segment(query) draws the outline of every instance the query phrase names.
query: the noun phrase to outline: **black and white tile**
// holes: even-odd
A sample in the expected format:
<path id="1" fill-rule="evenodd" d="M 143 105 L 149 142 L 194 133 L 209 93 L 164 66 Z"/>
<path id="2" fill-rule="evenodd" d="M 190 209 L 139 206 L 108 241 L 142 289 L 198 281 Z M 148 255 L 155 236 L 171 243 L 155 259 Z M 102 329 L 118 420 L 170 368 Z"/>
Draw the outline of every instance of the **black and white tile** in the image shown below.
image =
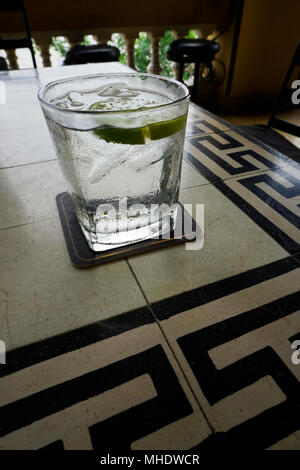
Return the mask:
<path id="1" fill-rule="evenodd" d="M 224 133 L 191 137 L 187 139 L 184 157 L 196 170 L 250 217 L 285 249 L 292 254 L 299 251 L 300 235 L 299 237 L 300 217 L 300 165 L 287 157 L 259 143 L 242 132 L 230 131 Z"/>
<path id="2" fill-rule="evenodd" d="M 149 309 L 143 308 L 8 353 L 6 366 L 1 366 L 0 431 L 0 449 L 75 449 L 91 449 L 104 453 L 115 450 L 162 449 L 186 449 L 199 444 L 207 438 L 211 431 L 174 357 Z"/>
<path id="3" fill-rule="evenodd" d="M 299 264 L 291 257 L 271 264 L 156 303 L 151 306 L 157 318 L 206 415 L 216 434 L 214 445 L 229 448 L 245 447 L 251 449 L 266 449 L 300 430 L 300 364 L 294 364 L 292 360 L 293 350 L 290 345 L 300 334 L 300 319 Z"/>

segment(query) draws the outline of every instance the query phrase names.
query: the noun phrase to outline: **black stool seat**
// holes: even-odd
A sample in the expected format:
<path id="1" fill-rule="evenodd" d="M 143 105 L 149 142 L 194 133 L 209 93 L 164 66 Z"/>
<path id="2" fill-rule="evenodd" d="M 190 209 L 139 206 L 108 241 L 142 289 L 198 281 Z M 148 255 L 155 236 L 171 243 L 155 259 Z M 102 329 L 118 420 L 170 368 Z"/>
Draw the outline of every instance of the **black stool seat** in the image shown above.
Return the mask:
<path id="1" fill-rule="evenodd" d="M 216 42 L 205 39 L 177 39 L 170 44 L 166 54 L 168 59 L 179 64 L 179 79 L 182 83 L 183 81 L 184 63 L 195 63 L 193 89 L 191 98 L 195 102 L 197 94 L 198 79 L 200 64 L 205 64 L 208 70 L 206 79 L 209 81 L 213 73 L 211 63 L 214 59 L 215 55 L 220 49 L 220 45 Z"/>
<path id="2" fill-rule="evenodd" d="M 204 39 L 177 39 L 171 43 L 167 52 L 167 58 L 175 62 L 194 63 L 204 63 L 211 62 L 214 58 L 215 54 L 220 50 L 220 46 L 218 43 Z"/>
<path id="3" fill-rule="evenodd" d="M 67 53 L 64 61 L 64 65 L 70 65 L 100 62 L 110 62 L 119 60 L 120 52 L 117 47 L 111 46 L 104 44 L 98 44 L 94 45 L 87 45 L 89 46 L 79 45 L 73 46 Z"/>

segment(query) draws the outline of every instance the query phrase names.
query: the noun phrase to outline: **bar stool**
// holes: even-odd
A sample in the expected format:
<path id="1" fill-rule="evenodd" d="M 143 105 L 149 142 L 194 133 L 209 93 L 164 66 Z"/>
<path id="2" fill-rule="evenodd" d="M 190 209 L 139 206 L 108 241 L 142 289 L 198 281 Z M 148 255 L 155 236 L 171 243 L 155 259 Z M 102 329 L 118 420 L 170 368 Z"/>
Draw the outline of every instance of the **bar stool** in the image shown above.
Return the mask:
<path id="1" fill-rule="evenodd" d="M 216 42 L 203 39 L 177 39 L 170 44 L 167 53 L 167 59 L 179 63 L 179 79 L 182 83 L 183 81 L 184 63 L 195 63 L 193 89 L 191 99 L 194 101 L 197 95 L 198 79 L 200 64 L 206 64 L 208 71 L 206 79 L 209 80 L 212 72 L 212 68 L 211 63 L 214 59 L 215 55 L 220 49 L 220 44 Z"/>
<path id="2" fill-rule="evenodd" d="M 71 65 L 100 62 L 111 62 L 119 60 L 120 52 L 117 47 L 111 46 L 104 44 L 98 44 L 94 45 L 87 45 L 89 46 L 79 45 L 73 46 L 67 53 L 63 65 Z"/>

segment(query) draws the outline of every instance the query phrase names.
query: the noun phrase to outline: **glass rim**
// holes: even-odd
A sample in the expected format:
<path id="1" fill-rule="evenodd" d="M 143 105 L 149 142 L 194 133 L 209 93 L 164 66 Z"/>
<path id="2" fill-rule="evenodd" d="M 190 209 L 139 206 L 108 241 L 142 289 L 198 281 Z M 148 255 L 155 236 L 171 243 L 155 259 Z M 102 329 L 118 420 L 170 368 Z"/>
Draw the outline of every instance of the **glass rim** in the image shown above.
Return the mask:
<path id="1" fill-rule="evenodd" d="M 185 101 L 190 97 L 190 92 L 186 85 L 174 79 L 154 74 L 134 72 L 116 73 L 101 73 L 84 75 L 80 75 L 52 81 L 42 87 L 38 92 L 38 98 L 41 103 L 57 112 L 83 114 L 103 115 L 104 114 L 128 113 L 139 112 L 141 113 L 173 106 Z M 92 77 L 101 77 L 105 76 L 114 78 L 117 77 L 140 76 L 149 77 L 159 81 L 170 82 L 182 89 L 184 92 L 184 96 L 170 102 L 152 106 L 145 108 L 137 108 L 117 110 L 80 110 L 64 108 L 61 108 L 53 104 L 46 100 L 45 94 L 50 87 L 62 83 L 79 79 L 94 78 Z"/>

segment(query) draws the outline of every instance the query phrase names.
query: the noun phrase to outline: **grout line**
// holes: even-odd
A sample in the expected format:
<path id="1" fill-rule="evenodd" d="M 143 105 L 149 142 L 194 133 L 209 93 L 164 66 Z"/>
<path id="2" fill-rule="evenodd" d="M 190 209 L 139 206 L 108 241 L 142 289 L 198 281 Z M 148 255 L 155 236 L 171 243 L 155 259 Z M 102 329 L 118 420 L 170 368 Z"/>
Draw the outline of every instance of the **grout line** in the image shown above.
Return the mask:
<path id="1" fill-rule="evenodd" d="M 181 191 L 194 188 L 199 187 L 210 185 L 213 185 L 213 183 L 208 182 L 206 183 L 198 184 L 191 186 L 184 187 L 180 187 L 180 191 Z"/>
<path id="2" fill-rule="evenodd" d="M 50 216 L 52 217 L 42 218 L 44 219 L 34 220 L 34 221 L 21 224 L 12 226 L 4 227 L 5 228 L 0 228 L 0 231 L 8 230 L 33 224 L 42 222 L 52 220 L 57 218 L 57 216 Z"/>
<path id="3" fill-rule="evenodd" d="M 132 267 L 127 257 L 125 259 L 130 271 L 135 279 L 141 291 L 145 301 L 146 301 L 147 306 L 149 306 L 151 308 L 148 300 L 146 295 Z M 151 311 L 153 314 L 152 310 L 152 308 Z M 154 317 L 156 320 L 155 316 Z"/>
<path id="4" fill-rule="evenodd" d="M 17 165 L 15 165 L 4 167 L 0 167 L 0 170 L 4 170 L 8 169 L 21 167 L 26 166 L 33 165 L 41 163 L 47 163 L 52 161 L 56 161 L 57 159 L 58 158 L 54 158 L 52 159 L 46 160 L 34 162 L 30 162 Z"/>
<path id="5" fill-rule="evenodd" d="M 153 311 L 145 293 L 132 267 L 127 257 L 125 260 L 138 286 L 139 287 L 147 305 L 156 323 L 170 350 L 173 357 L 177 364 L 194 398 L 208 425 L 211 430 L 212 434 L 214 434 L 215 430 L 209 421 L 207 415 L 193 390 L 184 370 L 179 362 L 166 334 L 165 333 L 159 321 L 155 315 Z"/>

